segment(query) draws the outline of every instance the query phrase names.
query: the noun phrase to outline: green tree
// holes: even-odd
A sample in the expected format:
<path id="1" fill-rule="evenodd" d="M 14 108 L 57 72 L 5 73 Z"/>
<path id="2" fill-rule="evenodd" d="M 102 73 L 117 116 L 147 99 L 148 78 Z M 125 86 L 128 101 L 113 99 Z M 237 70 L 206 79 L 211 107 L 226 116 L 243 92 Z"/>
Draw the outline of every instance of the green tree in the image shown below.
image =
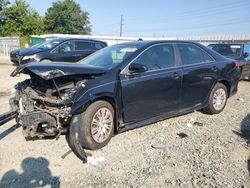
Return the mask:
<path id="1" fill-rule="evenodd" d="M 7 0 L 0 0 L 0 11 L 2 11 L 9 3 L 9 1 Z"/>
<path id="2" fill-rule="evenodd" d="M 44 22 L 45 26 L 45 31 L 49 33 L 55 33 L 74 34 L 90 34 L 91 30 L 90 21 L 89 22 L 88 12 L 82 11 L 79 4 L 78 4 L 73 0 L 64 0 L 62 1 L 58 1 L 53 3 L 52 7 L 49 8 L 46 13 Z"/>
<path id="3" fill-rule="evenodd" d="M 3 15 L 5 16 L 5 20 L 3 24 L 1 25 L 0 26 L 0 36 L 17 36 L 21 37 L 21 45 L 29 40 L 29 36 L 33 34 L 41 34 L 43 31 L 44 27 L 43 23 L 43 19 L 41 17 L 36 11 L 31 9 L 29 5 L 23 0 L 17 0 L 11 5 L 3 8 Z"/>
<path id="4" fill-rule="evenodd" d="M 0 27 L 1 25 L 4 21 L 5 19 L 5 15 L 4 17 L 2 10 L 3 12 L 3 10 L 9 3 L 9 1 L 7 0 L 0 0 Z"/>

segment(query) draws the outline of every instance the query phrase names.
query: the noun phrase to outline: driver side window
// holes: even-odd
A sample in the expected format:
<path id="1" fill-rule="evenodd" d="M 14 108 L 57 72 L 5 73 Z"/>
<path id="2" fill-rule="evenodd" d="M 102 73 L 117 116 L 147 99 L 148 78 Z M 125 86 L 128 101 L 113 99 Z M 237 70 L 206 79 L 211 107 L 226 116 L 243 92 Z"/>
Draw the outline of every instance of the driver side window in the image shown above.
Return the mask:
<path id="1" fill-rule="evenodd" d="M 146 66 L 150 72 L 151 69 L 152 70 L 158 70 L 166 68 L 174 67 L 175 66 L 175 62 L 173 46 L 170 44 L 160 44 L 162 45 L 158 45 L 151 47 L 142 53 L 134 62 L 135 63 L 141 64 Z"/>
<path id="2" fill-rule="evenodd" d="M 67 41 L 65 42 L 64 42 L 57 47 L 53 52 L 54 53 L 62 53 L 75 51 L 75 42 L 73 41 Z"/>

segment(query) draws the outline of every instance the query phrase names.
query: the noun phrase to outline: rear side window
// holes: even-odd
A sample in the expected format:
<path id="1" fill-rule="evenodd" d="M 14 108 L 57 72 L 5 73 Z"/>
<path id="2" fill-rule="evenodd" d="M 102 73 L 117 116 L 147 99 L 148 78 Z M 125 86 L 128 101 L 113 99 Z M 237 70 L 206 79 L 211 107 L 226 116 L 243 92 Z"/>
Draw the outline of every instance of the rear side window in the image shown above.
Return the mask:
<path id="1" fill-rule="evenodd" d="M 248 57 L 244 58 L 248 61 L 250 60 L 250 45 L 246 44 L 248 45 L 244 45 L 244 53 L 248 53 L 249 54 Z"/>
<path id="2" fill-rule="evenodd" d="M 75 50 L 78 51 L 87 50 L 91 50 L 95 49 L 94 43 L 90 42 L 79 41 L 75 41 Z"/>
<path id="3" fill-rule="evenodd" d="M 182 65 L 188 65 L 202 63 L 212 62 L 214 61 L 212 57 L 210 56 L 204 51 L 198 47 L 194 45 L 190 44 L 177 44 L 178 50 L 179 50 L 182 62 Z"/>
<path id="4" fill-rule="evenodd" d="M 145 65 L 148 69 L 149 70 L 155 70 L 167 68 L 176 66 L 175 65 L 175 62 L 173 46 L 170 44 L 164 44 L 160 45 L 157 45 L 152 47 L 148 49 L 139 56 L 134 62 L 135 63 L 137 63 Z"/>
<path id="5" fill-rule="evenodd" d="M 103 45 L 99 43 L 95 43 L 95 49 L 98 50 L 103 48 L 104 46 Z"/>

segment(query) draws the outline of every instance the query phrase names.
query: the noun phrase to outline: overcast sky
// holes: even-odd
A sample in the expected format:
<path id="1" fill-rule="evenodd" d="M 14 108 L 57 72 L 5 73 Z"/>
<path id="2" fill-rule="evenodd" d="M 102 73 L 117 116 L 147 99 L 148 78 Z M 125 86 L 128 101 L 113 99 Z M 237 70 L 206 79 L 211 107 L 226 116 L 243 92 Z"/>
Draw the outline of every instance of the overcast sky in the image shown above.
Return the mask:
<path id="1" fill-rule="evenodd" d="M 123 15 L 124 23 L 123 29 L 124 29 L 123 35 L 125 36 L 146 37 L 161 36 L 170 37 L 186 36 L 209 35 L 236 34 L 250 34 L 250 0 L 153 0 L 149 1 L 143 0 L 107 0 L 103 1 L 99 0 L 77 0 L 75 1 L 80 4 L 82 10 L 89 12 L 92 26 L 92 34 L 97 35 L 119 35 L 120 16 Z M 52 5 L 53 0 L 26 0 L 31 6 L 41 14 L 44 15 L 48 7 Z"/>

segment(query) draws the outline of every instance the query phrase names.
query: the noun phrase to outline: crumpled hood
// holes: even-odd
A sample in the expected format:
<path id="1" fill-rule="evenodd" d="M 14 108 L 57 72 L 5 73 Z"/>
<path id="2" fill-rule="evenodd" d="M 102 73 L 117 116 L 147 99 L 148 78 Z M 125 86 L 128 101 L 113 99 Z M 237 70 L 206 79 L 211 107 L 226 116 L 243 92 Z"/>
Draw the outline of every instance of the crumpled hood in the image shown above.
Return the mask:
<path id="1" fill-rule="evenodd" d="M 57 62 L 55 63 L 31 63 L 25 64 L 16 68 L 11 74 L 12 78 L 21 73 L 26 74 L 28 74 L 33 73 L 46 80 L 48 80 L 54 78 L 65 76 L 78 75 L 84 75 L 82 74 L 89 75 L 98 75 L 103 74 L 108 70 L 106 69 L 94 66 L 78 64 L 76 63 L 61 63 Z"/>
<path id="2" fill-rule="evenodd" d="M 33 55 L 34 54 L 48 50 L 49 49 L 37 48 L 20 48 L 22 49 L 15 50 L 11 52 L 11 54 L 15 54 L 21 56 Z"/>

